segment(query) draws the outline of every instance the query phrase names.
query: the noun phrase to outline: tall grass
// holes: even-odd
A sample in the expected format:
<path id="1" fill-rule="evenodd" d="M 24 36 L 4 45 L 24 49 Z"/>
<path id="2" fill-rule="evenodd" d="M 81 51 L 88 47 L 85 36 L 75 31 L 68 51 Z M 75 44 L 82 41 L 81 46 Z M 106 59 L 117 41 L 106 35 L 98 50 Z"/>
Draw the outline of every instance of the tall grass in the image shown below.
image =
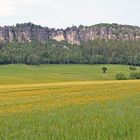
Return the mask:
<path id="1" fill-rule="evenodd" d="M 108 101 L 110 102 L 102 103 L 96 102 L 84 105 L 70 105 L 52 110 L 47 112 L 37 111 L 33 111 L 26 113 L 22 113 L 5 116 L 0 116 L 0 139 L 5 140 L 3 139 L 10 140 L 39 140 L 92 140 L 90 139 L 97 140 L 140 140 L 140 133 L 139 135 L 140 128 L 140 117 L 139 110 L 136 105 L 137 101 L 135 100 L 132 101 L 128 100 L 117 102 Z"/>

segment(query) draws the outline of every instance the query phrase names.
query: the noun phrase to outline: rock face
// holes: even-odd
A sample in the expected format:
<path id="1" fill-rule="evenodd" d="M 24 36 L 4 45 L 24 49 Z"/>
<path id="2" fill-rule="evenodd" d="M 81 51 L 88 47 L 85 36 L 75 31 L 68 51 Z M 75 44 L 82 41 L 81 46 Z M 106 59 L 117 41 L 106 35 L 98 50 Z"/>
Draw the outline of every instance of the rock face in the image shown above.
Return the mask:
<path id="1" fill-rule="evenodd" d="M 53 39 L 57 41 L 66 41 L 71 44 L 75 44 L 80 45 L 82 41 L 83 42 L 84 42 L 97 39 L 101 39 L 110 40 L 110 39 L 117 40 L 140 40 L 140 27 L 134 26 L 125 25 L 113 24 L 99 24 L 92 26 L 83 26 L 75 27 L 75 26 L 64 29 L 52 29 L 45 27 L 38 26 L 31 23 L 27 23 L 23 24 L 18 24 L 15 26 L 10 26 L 0 27 L 0 42 L 10 42 L 14 41 L 21 42 L 30 42 L 35 41 L 39 42 L 44 43 L 48 41 L 48 39 Z"/>

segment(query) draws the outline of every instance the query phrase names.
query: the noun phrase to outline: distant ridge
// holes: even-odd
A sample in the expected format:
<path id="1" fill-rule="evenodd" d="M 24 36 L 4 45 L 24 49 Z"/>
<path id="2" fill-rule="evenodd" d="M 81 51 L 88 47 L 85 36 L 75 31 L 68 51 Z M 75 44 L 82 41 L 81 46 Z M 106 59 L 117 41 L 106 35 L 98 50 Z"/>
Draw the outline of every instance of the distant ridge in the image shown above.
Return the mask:
<path id="1" fill-rule="evenodd" d="M 140 27 L 136 26 L 128 25 L 122 25 L 114 23 L 113 24 L 103 23 L 90 26 L 83 26 L 81 25 L 77 27 L 75 26 L 69 27 L 65 29 L 57 29 L 45 27 L 39 26 L 41 25 L 36 25 L 30 22 L 29 23 L 17 24 L 15 25 L 17 26 L 8 26 L 0 27 L 0 42 L 4 42 L 2 43 L 9 42 L 30 42 L 34 41 L 44 43 L 51 39 L 58 41 L 65 41 L 71 44 L 75 44 L 80 45 L 82 41 L 83 42 L 86 42 L 91 40 L 100 39 L 111 40 L 109 39 L 116 40 L 140 40 Z"/>

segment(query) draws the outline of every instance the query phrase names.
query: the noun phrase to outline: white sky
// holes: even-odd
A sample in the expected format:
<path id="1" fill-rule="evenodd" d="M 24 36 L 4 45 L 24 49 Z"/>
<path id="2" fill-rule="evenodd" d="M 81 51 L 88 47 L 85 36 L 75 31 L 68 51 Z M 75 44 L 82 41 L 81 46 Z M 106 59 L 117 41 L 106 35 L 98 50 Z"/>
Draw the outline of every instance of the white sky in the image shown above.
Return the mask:
<path id="1" fill-rule="evenodd" d="M 13 25 L 17 23 L 33 22 L 33 23 L 42 25 L 43 26 L 53 27 L 58 28 L 64 28 L 68 26 L 77 25 L 91 25 L 99 23 L 114 23 L 127 24 L 136 25 L 140 26 L 140 0 L 0 0 L 0 24 L 1 26 L 6 25 Z"/>

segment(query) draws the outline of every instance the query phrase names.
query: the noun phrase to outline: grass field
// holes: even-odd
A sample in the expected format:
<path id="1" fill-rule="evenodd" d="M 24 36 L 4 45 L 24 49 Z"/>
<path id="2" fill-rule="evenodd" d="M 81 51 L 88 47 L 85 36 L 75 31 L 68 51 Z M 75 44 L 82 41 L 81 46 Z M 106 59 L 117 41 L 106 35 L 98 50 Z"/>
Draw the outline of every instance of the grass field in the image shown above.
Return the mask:
<path id="1" fill-rule="evenodd" d="M 114 80 L 115 74 L 121 72 L 128 75 L 129 71 L 129 66 L 115 65 L 106 65 L 109 69 L 106 74 L 102 74 L 101 69 L 102 65 L 44 65 L 40 67 L 34 67 L 23 65 L 4 65 L 0 67 L 0 140 L 140 140 L 140 80 L 130 80 L 118 81 Z"/>
<path id="2" fill-rule="evenodd" d="M 121 72 L 127 75 L 129 74 L 129 66 L 121 65 L 41 65 L 41 67 L 32 66 L 24 65 L 1 65 L 0 68 L 0 84 L 24 84 L 40 83 L 57 82 L 62 82 L 77 81 L 104 80 L 114 80 L 117 73 Z M 107 73 L 105 74 L 102 73 L 102 69 L 101 71 L 102 66 L 106 66 L 108 69 Z M 136 68 L 140 71 L 140 67 Z"/>

